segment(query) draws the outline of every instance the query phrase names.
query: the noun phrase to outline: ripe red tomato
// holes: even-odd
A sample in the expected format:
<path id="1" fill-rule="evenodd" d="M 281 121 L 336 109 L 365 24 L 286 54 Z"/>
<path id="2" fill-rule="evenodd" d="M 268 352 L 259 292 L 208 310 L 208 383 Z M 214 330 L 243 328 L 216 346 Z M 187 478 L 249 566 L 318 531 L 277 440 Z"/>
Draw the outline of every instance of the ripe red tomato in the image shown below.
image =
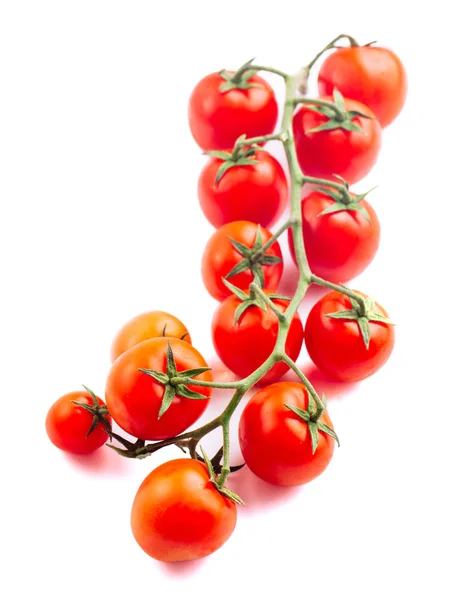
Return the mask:
<path id="1" fill-rule="evenodd" d="M 136 494 L 132 508 L 131 523 L 133 534 L 140 547 L 151 557 L 161 561 L 179 561 L 196 559 L 204 557 L 219 549 L 231 535 L 235 528 L 237 510 L 234 502 L 220 493 L 210 481 L 207 469 L 200 461 L 189 459 L 176 459 L 160 465 L 145 478 Z"/>
<path id="2" fill-rule="evenodd" d="M 215 183 L 218 171 L 224 161 L 218 158 L 210 158 L 200 174 L 198 185 L 198 194 L 201 207 L 206 217 L 213 226 L 217 228 L 232 221 L 245 220 L 257 223 L 265 227 L 271 227 L 281 215 L 286 207 L 288 195 L 288 185 L 283 169 L 278 161 L 266 151 L 258 151 L 253 155 L 249 157 L 259 163 L 234 166 L 227 170 L 219 181 Z"/>
<path id="3" fill-rule="evenodd" d="M 308 409 L 308 394 L 303 384 L 294 382 L 280 382 L 266 387 L 258 392 L 250 399 L 241 416 L 239 427 L 239 441 L 244 460 L 253 473 L 268 482 L 276 485 L 285 486 L 301 485 L 314 479 L 324 471 L 332 458 L 334 447 L 334 439 L 325 432 L 318 431 L 318 446 L 313 454 L 311 436 L 306 422 L 284 404 L 288 404 L 304 410 Z M 331 420 L 325 411 L 320 421 L 332 429 Z"/>
<path id="4" fill-rule="evenodd" d="M 385 127 L 393 121 L 400 112 L 405 102 L 407 91 L 407 76 L 403 65 L 395 53 L 386 48 L 370 46 L 340 48 L 326 58 L 321 67 L 318 78 L 319 91 L 321 95 L 332 95 L 334 88 L 338 89 L 345 97 L 354 99 L 368 106 L 375 114 L 380 123 L 381 127 Z"/>
<path id="5" fill-rule="evenodd" d="M 359 102 L 349 99 L 345 99 L 345 107 L 347 111 L 357 111 L 373 118 L 355 117 L 352 122 L 363 131 L 348 131 L 340 128 L 313 132 L 311 130 L 322 125 L 330 119 L 326 116 L 314 111 L 307 105 L 302 105 L 293 116 L 293 128 L 297 155 L 301 168 L 305 175 L 334 180 L 334 175 L 338 175 L 343 178 L 349 183 L 354 183 L 367 175 L 375 163 L 381 146 L 381 126 L 370 109 Z M 330 97 L 320 98 L 330 103 L 334 100 Z"/>
<path id="6" fill-rule="evenodd" d="M 46 432 L 51 442 L 60 449 L 73 454 L 89 454 L 105 444 L 109 437 L 102 422 L 98 423 L 93 431 L 89 435 L 93 422 L 93 415 L 86 409 L 75 404 L 75 402 L 93 407 L 94 401 L 90 393 L 86 392 L 75 391 L 62 396 L 51 406 L 46 418 Z M 97 397 L 98 406 L 105 407 L 104 401 Z M 109 424 L 111 425 L 110 416 L 106 415 Z"/>
<path id="7" fill-rule="evenodd" d="M 212 324 L 212 336 L 215 349 L 219 357 L 228 368 L 240 377 L 246 377 L 254 371 L 267 359 L 274 349 L 278 333 L 278 318 L 267 306 L 265 311 L 256 306 L 249 306 L 235 324 L 235 313 L 242 301 L 234 294 L 224 300 L 218 307 L 214 314 Z M 297 313 L 291 323 L 286 343 L 286 352 L 293 360 L 297 359 L 302 345 L 303 335 L 302 323 Z M 270 370 L 259 382 L 263 383 L 269 383 L 278 379 L 290 368 L 281 362 L 273 366 Z M 289 304 L 287 300 L 273 300 L 280 311 L 284 312 Z"/>
<path id="8" fill-rule="evenodd" d="M 322 192 L 314 191 L 302 200 L 303 232 L 305 248 L 310 268 L 314 274 L 335 283 L 348 281 L 363 271 L 371 262 L 375 255 L 379 245 L 380 235 L 380 226 L 376 213 L 368 202 L 363 199 L 357 202 L 357 206 L 365 210 L 369 217 L 356 210 L 343 210 L 322 215 L 323 211 L 336 205 L 334 200 Z M 289 229 L 289 244 L 292 257 L 296 262 L 292 233 Z"/>
<path id="9" fill-rule="evenodd" d="M 151 311 L 138 315 L 124 325 L 117 333 L 112 343 L 111 350 L 111 361 L 114 362 L 122 353 L 143 341 L 159 337 L 169 337 L 178 338 L 191 344 L 191 337 L 185 325 L 176 317 L 167 312 L 159 311 Z"/>
<path id="10" fill-rule="evenodd" d="M 278 115 L 278 107 L 273 89 L 264 79 L 257 75 L 250 77 L 247 82 L 254 86 L 244 89 L 230 89 L 226 91 L 221 91 L 221 87 L 226 83 L 226 79 L 219 73 L 212 73 L 201 80 L 194 89 L 189 100 L 189 123 L 192 135 L 199 146 L 204 150 L 225 149 L 232 148 L 237 138 L 244 134 L 248 137 L 253 137 L 271 134 L 275 127 Z"/>
<path id="11" fill-rule="evenodd" d="M 383 366 L 390 356 L 393 349 L 395 336 L 393 325 L 370 320 L 369 324 L 370 338 L 368 349 L 366 347 L 359 327 L 356 320 L 333 318 L 326 315 L 352 309 L 352 303 L 346 295 L 338 292 L 330 292 L 318 301 L 310 311 L 305 328 L 305 342 L 310 357 L 317 367 L 332 378 L 342 381 L 357 381 L 367 378 Z M 384 308 L 375 302 L 371 312 L 387 318 L 388 316 Z M 358 293 L 366 298 L 366 295 Z"/>
<path id="12" fill-rule="evenodd" d="M 224 284 L 222 279 L 227 277 L 230 271 L 240 263 L 244 265 L 249 265 L 246 270 L 227 278 L 230 283 L 241 289 L 247 289 L 254 278 L 250 265 L 251 260 L 246 258 L 233 245 L 232 240 L 251 249 L 257 240 L 257 235 L 261 236 L 263 242 L 260 247 L 268 241 L 272 236 L 271 232 L 251 222 L 245 221 L 237 221 L 225 225 L 216 231 L 207 243 L 202 260 L 202 276 L 205 286 L 210 294 L 216 299 L 221 300 L 229 296 L 231 292 Z M 269 289 L 276 289 L 283 271 L 282 255 L 279 243 L 275 241 L 265 253 L 253 260 L 254 268 L 261 270 L 264 278 L 264 285 Z M 270 257 L 273 257 L 280 262 L 273 262 Z M 263 256 L 265 259 L 262 265 Z"/>
<path id="13" fill-rule="evenodd" d="M 189 390 L 208 396 L 205 400 L 194 400 L 175 395 L 169 408 L 160 418 L 158 417 L 166 387 L 139 369 L 148 369 L 166 373 L 168 341 L 171 346 L 176 366 L 178 372 L 190 369 L 208 366 L 199 352 L 188 343 L 174 338 L 159 337 L 142 342 L 123 353 L 113 364 L 109 373 L 106 385 L 106 399 L 108 408 L 113 419 L 123 430 L 140 439 L 149 440 L 158 440 L 170 438 L 182 432 L 194 423 L 205 410 L 212 392 L 211 388 L 188 385 Z M 213 381 L 210 370 L 198 375 L 197 379 L 205 381 Z"/>

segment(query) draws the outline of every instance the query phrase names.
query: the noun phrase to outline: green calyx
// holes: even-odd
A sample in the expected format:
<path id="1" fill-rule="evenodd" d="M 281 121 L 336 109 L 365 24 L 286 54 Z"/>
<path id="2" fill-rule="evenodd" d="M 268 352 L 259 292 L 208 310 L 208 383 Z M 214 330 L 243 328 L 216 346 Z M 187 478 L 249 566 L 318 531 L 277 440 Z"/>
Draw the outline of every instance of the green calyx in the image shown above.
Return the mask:
<path id="1" fill-rule="evenodd" d="M 204 462 L 207 468 L 210 477 L 210 481 L 221 494 L 233 501 L 237 504 L 241 505 L 245 505 L 244 501 L 236 494 L 231 490 L 219 484 L 216 472 L 211 460 L 209 458 L 202 447 L 200 446 L 203 458 L 202 462 Z M 232 471 L 232 469 L 229 470 Z"/>
<path id="2" fill-rule="evenodd" d="M 218 170 L 215 179 L 215 186 L 217 186 L 227 171 L 234 167 L 247 166 L 259 164 L 259 161 L 253 158 L 255 155 L 258 149 L 263 150 L 255 145 L 247 147 L 242 147 L 242 141 L 247 136 L 243 135 L 238 139 L 232 152 L 220 151 L 209 151 L 205 152 L 206 155 L 223 161 Z"/>
<path id="3" fill-rule="evenodd" d="M 212 369 L 209 367 L 201 367 L 178 372 L 176 366 L 171 346 L 168 340 L 166 355 L 166 373 L 148 369 L 138 369 L 138 371 L 147 374 L 165 387 L 165 391 L 158 415 L 159 420 L 169 408 L 175 396 L 182 397 L 194 400 L 203 400 L 209 397 L 193 391 L 187 387 L 183 381 L 192 378 Z"/>
<path id="4" fill-rule="evenodd" d="M 219 72 L 219 75 L 226 81 L 220 87 L 220 91 L 224 93 L 234 89 L 242 89 L 242 90 L 261 86 L 255 83 L 250 83 L 250 80 L 257 70 L 250 68 L 254 59 L 251 59 L 243 65 L 234 73 L 229 73 L 224 69 Z"/>
<path id="5" fill-rule="evenodd" d="M 363 215 L 370 224 L 372 222 L 366 209 L 360 203 L 374 188 L 364 193 L 356 195 L 351 195 L 348 190 L 348 183 L 342 179 L 343 188 L 340 190 L 319 187 L 315 190 L 333 199 L 336 202 L 321 212 L 318 216 L 344 211 L 356 211 Z"/>
<path id="6" fill-rule="evenodd" d="M 326 116 L 328 120 L 320 125 L 306 132 L 306 134 L 337 129 L 341 129 L 353 132 L 362 132 L 363 130 L 357 124 L 352 121 L 356 118 L 366 118 L 371 119 L 372 117 L 358 111 L 346 111 L 345 106 L 344 99 L 341 93 L 335 88 L 333 92 L 334 104 L 327 103 L 315 104 L 306 104 L 310 110 Z"/>
<path id="7" fill-rule="evenodd" d="M 370 331 L 370 322 L 378 322 L 393 325 L 392 321 L 383 315 L 373 312 L 374 298 L 361 298 L 357 300 L 351 297 L 350 300 L 352 305 L 352 309 L 339 311 L 334 313 L 329 313 L 324 316 L 337 319 L 354 320 L 357 322 L 366 349 L 368 350 L 371 336 Z"/>
<path id="8" fill-rule="evenodd" d="M 322 394 L 320 402 L 322 407 L 319 409 L 314 401 L 311 401 L 311 397 L 307 389 L 308 399 L 308 406 L 307 411 L 292 405 L 286 404 L 284 405 L 307 423 L 312 443 L 312 454 L 314 454 L 318 446 L 319 440 L 319 432 L 323 432 L 333 438 L 339 446 L 340 444 L 338 437 L 334 430 L 320 420 L 320 419 L 326 408 L 326 398 L 324 394 Z"/>
<path id="9" fill-rule="evenodd" d="M 263 248 L 263 238 L 261 228 L 262 227 L 258 226 L 255 240 L 253 246 L 249 248 L 245 245 L 231 238 L 230 241 L 235 250 L 244 258 L 234 267 L 229 272 L 225 278 L 229 279 L 239 274 L 248 270 L 252 272 L 254 279 L 259 286 L 263 288 L 265 284 L 264 277 L 263 266 L 277 264 L 283 261 L 279 256 L 266 254 Z"/>
<path id="10" fill-rule="evenodd" d="M 92 422 L 88 432 L 87 432 L 86 437 L 87 439 L 101 422 L 102 424 L 109 435 L 111 440 L 112 435 L 110 422 L 107 416 L 109 413 L 108 408 L 104 405 L 100 405 L 94 392 L 84 385 L 83 386 L 91 397 L 92 401 L 91 405 L 71 400 L 72 403 L 84 409 L 92 415 Z"/>
<path id="11" fill-rule="evenodd" d="M 267 304 L 262 297 L 251 290 L 248 293 L 240 289 L 229 282 L 223 277 L 223 284 L 235 295 L 242 301 L 235 311 L 235 325 L 237 324 L 246 310 L 253 306 L 255 306 L 267 313 Z M 271 302 L 275 299 L 290 301 L 290 298 L 276 293 L 267 294 L 263 293 Z M 277 307 L 275 311 L 278 311 Z"/>

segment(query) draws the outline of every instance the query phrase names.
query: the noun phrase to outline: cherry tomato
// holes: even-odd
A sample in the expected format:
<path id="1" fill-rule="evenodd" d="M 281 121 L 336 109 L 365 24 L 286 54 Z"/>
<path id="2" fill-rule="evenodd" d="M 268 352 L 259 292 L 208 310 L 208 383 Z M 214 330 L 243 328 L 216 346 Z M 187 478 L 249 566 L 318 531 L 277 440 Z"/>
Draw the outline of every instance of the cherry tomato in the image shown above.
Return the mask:
<path id="1" fill-rule="evenodd" d="M 311 481 L 324 471 L 332 458 L 334 447 L 334 439 L 325 432 L 318 431 L 318 446 L 313 454 L 311 437 L 307 423 L 284 404 L 288 404 L 304 410 L 308 410 L 308 394 L 303 384 L 294 382 L 280 382 L 266 387 L 259 391 L 250 399 L 241 416 L 239 427 L 239 435 L 240 447 L 245 461 L 252 472 L 262 479 L 275 485 L 286 486 L 300 485 Z M 319 420 L 332 429 L 332 424 L 326 411 Z"/>
<path id="2" fill-rule="evenodd" d="M 232 148 L 237 138 L 244 134 L 248 137 L 253 137 L 271 134 L 275 127 L 278 116 L 278 107 L 273 89 L 264 79 L 257 75 L 253 75 L 248 81 L 253 87 L 242 89 L 235 88 L 224 92 L 220 89 L 226 82 L 225 78 L 219 73 L 212 73 L 201 80 L 194 89 L 189 100 L 189 123 L 192 135 L 199 146 L 204 150 L 225 149 Z"/>
<path id="3" fill-rule="evenodd" d="M 208 242 L 203 255 L 202 264 L 202 276 L 205 286 L 210 294 L 216 299 L 221 300 L 229 296 L 231 292 L 224 284 L 222 280 L 240 263 L 246 265 L 247 259 L 233 246 L 232 241 L 237 242 L 251 249 L 257 240 L 257 235 L 261 236 L 264 244 L 272 237 L 271 232 L 251 222 L 245 221 L 238 221 L 224 225 L 214 233 Z M 269 289 L 276 289 L 283 271 L 282 255 L 279 243 L 276 241 L 262 256 L 280 258 L 280 262 L 269 264 L 261 264 L 261 257 L 257 256 L 254 262 L 254 268 L 261 270 L 264 277 L 265 286 Z M 228 278 L 230 283 L 241 289 L 247 289 L 255 277 L 250 267 L 238 274 Z"/>
<path id="4" fill-rule="evenodd" d="M 240 377 L 246 377 L 259 367 L 267 359 L 274 349 L 278 333 L 278 318 L 267 306 L 265 311 L 256 306 L 249 306 L 235 324 L 235 313 L 242 301 L 234 294 L 224 300 L 218 307 L 213 317 L 212 326 L 212 336 L 215 349 L 219 357 L 228 368 Z M 286 343 L 286 354 L 295 361 L 298 356 L 303 342 L 303 330 L 300 318 L 297 313 L 292 320 Z M 281 362 L 273 366 L 270 370 L 259 382 L 263 383 L 269 383 L 278 379 L 290 368 Z M 289 304 L 287 300 L 276 300 L 272 300 L 280 311 L 284 312 Z"/>
<path id="5" fill-rule="evenodd" d="M 236 166 L 230 167 L 216 184 L 217 171 L 225 161 L 218 158 L 211 158 L 201 172 L 198 184 L 198 194 L 201 207 L 206 217 L 213 226 L 217 228 L 232 221 L 245 220 L 251 221 L 266 227 L 272 226 L 282 214 L 287 204 L 288 192 L 288 185 L 283 169 L 278 161 L 266 151 L 258 151 L 249 158 L 259 163 Z"/>
<path id="6" fill-rule="evenodd" d="M 133 534 L 140 547 L 151 557 L 161 561 L 179 561 L 196 559 L 204 557 L 219 549 L 231 535 L 235 528 L 237 510 L 234 502 L 220 493 L 210 481 L 206 466 L 199 461 L 190 459 L 176 459 L 163 464 L 155 469 L 145 478 L 136 494 L 132 508 L 131 523 Z"/>
<path id="7" fill-rule="evenodd" d="M 176 317 L 166 312 L 160 311 L 151 311 L 138 315 L 124 325 L 117 333 L 112 343 L 111 352 L 111 361 L 114 362 L 122 353 L 143 341 L 159 337 L 172 337 L 181 339 L 191 344 L 191 337 L 185 325 Z"/>
<path id="8" fill-rule="evenodd" d="M 318 301 L 311 310 L 305 326 L 305 342 L 310 357 L 317 367 L 332 378 L 342 381 L 357 381 L 367 378 L 383 366 L 390 356 L 393 349 L 395 336 L 393 325 L 374 321 L 369 321 L 370 338 L 367 350 L 359 327 L 356 320 L 333 318 L 325 315 L 353 309 L 349 298 L 340 292 L 330 292 Z M 384 308 L 375 302 L 371 312 L 388 317 Z"/>
<path id="9" fill-rule="evenodd" d="M 89 454 L 105 444 L 109 437 L 102 422 L 98 423 L 93 431 L 89 435 L 93 422 L 93 415 L 86 409 L 73 403 L 77 402 L 90 407 L 94 407 L 94 401 L 90 393 L 77 391 L 63 395 L 51 406 L 46 418 L 46 432 L 51 442 L 60 449 L 73 454 Z M 104 401 L 97 397 L 98 406 L 105 407 Z M 109 424 L 111 425 L 111 418 L 106 415 Z"/>
<path id="10" fill-rule="evenodd" d="M 168 341 L 171 346 L 177 371 L 180 372 L 185 370 L 207 366 L 199 352 L 188 343 L 174 338 L 159 337 L 139 343 L 119 356 L 111 367 L 106 384 L 106 400 L 109 411 L 116 423 L 124 430 L 137 438 L 148 440 L 158 440 L 170 438 L 182 432 L 194 423 L 205 410 L 212 392 L 211 388 L 188 385 L 189 390 L 208 396 L 205 400 L 189 399 L 176 394 L 169 408 L 160 418 L 158 417 L 166 387 L 140 369 L 148 369 L 166 373 Z M 211 371 L 206 371 L 196 378 L 207 382 L 212 380 Z"/>
<path id="11" fill-rule="evenodd" d="M 367 175 L 375 163 L 381 146 L 381 126 L 370 109 L 357 101 L 345 98 L 345 107 L 347 111 L 358 111 L 372 118 L 355 117 L 352 122 L 363 131 L 348 131 L 341 128 L 312 132 L 311 130 L 330 120 L 325 115 L 315 112 L 308 106 L 302 105 L 293 116 L 293 128 L 298 159 L 304 174 L 320 178 L 335 180 L 334 175 L 338 175 L 343 178 L 349 183 L 354 183 Z M 322 100 L 333 102 L 333 97 L 323 97 Z"/>
<path id="12" fill-rule="evenodd" d="M 371 262 L 375 255 L 379 245 L 380 235 L 380 225 L 375 212 L 369 203 L 363 199 L 357 202 L 357 206 L 365 210 L 369 220 L 362 213 L 355 210 L 343 210 L 322 215 L 323 211 L 334 206 L 335 202 L 328 195 L 315 190 L 302 200 L 303 230 L 305 248 L 310 268 L 315 275 L 336 283 L 348 281 L 363 271 Z M 292 232 L 289 229 L 289 244 L 292 257 L 296 262 Z"/>
<path id="13" fill-rule="evenodd" d="M 393 121 L 400 112 L 405 102 L 407 91 L 407 76 L 403 65 L 395 53 L 386 48 L 370 46 L 342 48 L 327 57 L 321 67 L 318 78 L 319 91 L 321 95 L 332 95 L 334 88 L 338 89 L 345 97 L 354 99 L 366 105 L 373 111 L 380 123 L 381 127 L 385 127 Z"/>

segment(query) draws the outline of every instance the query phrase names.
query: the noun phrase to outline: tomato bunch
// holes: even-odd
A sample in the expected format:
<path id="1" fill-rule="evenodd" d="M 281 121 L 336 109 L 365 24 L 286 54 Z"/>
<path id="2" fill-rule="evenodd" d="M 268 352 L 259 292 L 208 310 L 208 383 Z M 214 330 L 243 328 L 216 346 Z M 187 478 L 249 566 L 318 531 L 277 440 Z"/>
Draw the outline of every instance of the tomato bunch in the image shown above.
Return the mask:
<path id="1" fill-rule="evenodd" d="M 369 173 L 379 155 L 382 131 L 400 112 L 406 95 L 405 69 L 392 51 L 371 45 L 359 47 L 350 37 L 351 47 L 337 49 L 323 62 L 318 79 L 320 98 L 295 95 L 300 80 L 276 70 L 247 63 L 236 71 L 220 71 L 201 79 L 189 99 L 189 123 L 193 137 L 209 158 L 199 177 L 198 196 L 204 215 L 216 229 L 205 247 L 200 273 L 208 293 L 219 302 L 211 323 L 212 342 L 220 360 L 240 379 L 228 382 L 215 381 L 207 362 L 193 344 L 188 328 L 175 316 L 158 310 L 135 316 L 118 331 L 110 348 L 111 365 L 106 382 L 105 403 L 90 390 L 68 393 L 53 404 L 45 420 L 48 437 L 59 449 L 78 454 L 91 452 L 106 444 L 123 456 L 143 459 L 165 446 L 176 445 L 191 456 L 163 463 L 148 474 L 136 494 L 131 511 L 131 525 L 135 540 L 147 554 L 160 561 L 177 561 L 201 558 L 219 549 L 234 532 L 240 498 L 225 485 L 229 474 L 242 466 L 230 466 L 229 427 L 231 416 L 248 390 L 260 383 L 243 410 L 239 425 L 239 442 L 246 466 L 259 478 L 278 486 L 304 485 L 322 474 L 330 463 L 338 439 L 329 416 L 324 395 L 319 396 L 296 363 L 303 345 L 316 367 L 337 381 L 359 381 L 375 373 L 388 359 L 394 347 L 394 328 L 385 309 L 371 297 L 343 285 L 366 269 L 374 258 L 380 242 L 380 222 L 365 194 L 357 194 L 348 187 Z M 283 268 L 283 251 L 277 238 L 287 230 L 290 254 L 300 270 L 293 299 L 279 291 Z M 189 431 L 207 408 L 216 387 L 231 389 L 231 400 L 220 416 Z M 279 107 L 272 87 L 257 72 L 266 71 L 282 76 L 288 83 L 281 130 L 275 131 Z M 297 310 L 311 283 L 329 288 L 303 322 Z M 217 427 L 223 428 L 223 447 L 210 459 L 198 442 Z M 281 164 L 264 146 L 270 139 L 283 142 L 288 160 L 290 184 Z M 290 213 L 274 233 L 270 230 L 290 204 Z M 291 369 L 299 381 L 280 380 Z M 312 191 L 303 194 L 303 183 L 312 184 Z"/>

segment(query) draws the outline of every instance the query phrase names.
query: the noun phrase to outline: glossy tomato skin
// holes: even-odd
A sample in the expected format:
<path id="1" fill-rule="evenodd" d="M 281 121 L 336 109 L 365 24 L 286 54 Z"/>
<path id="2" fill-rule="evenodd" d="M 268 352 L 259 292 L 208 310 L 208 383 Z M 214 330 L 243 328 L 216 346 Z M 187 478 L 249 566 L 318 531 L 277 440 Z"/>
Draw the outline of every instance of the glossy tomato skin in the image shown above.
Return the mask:
<path id="1" fill-rule="evenodd" d="M 366 118 L 356 117 L 352 122 L 360 127 L 363 131 L 347 131 L 341 128 L 316 132 L 310 131 L 328 121 L 327 117 L 312 110 L 307 106 L 302 105 L 293 116 L 293 129 L 297 154 L 300 165 L 305 175 L 326 179 L 335 180 L 334 174 L 343 178 L 349 183 L 355 183 L 367 175 L 376 162 L 381 145 L 381 126 L 370 109 L 357 101 L 345 98 L 345 106 L 347 111 L 358 111 L 373 118 Z M 333 103 L 333 98 L 328 96 L 321 99 Z"/>
<path id="2" fill-rule="evenodd" d="M 396 118 L 404 105 L 407 93 L 407 77 L 405 69 L 402 63 L 395 53 L 386 48 L 371 46 L 341 48 L 326 58 L 321 67 L 318 78 L 319 91 L 321 95 L 332 95 L 334 88 L 338 89 L 344 97 L 351 98 L 365 104 L 373 111 L 380 123 L 381 127 L 386 127 Z"/>
<path id="3" fill-rule="evenodd" d="M 258 229 L 258 224 L 247 221 L 236 221 L 223 226 L 214 233 L 206 245 L 202 260 L 202 277 L 206 288 L 211 295 L 218 300 L 222 300 L 232 294 L 224 284 L 222 280 L 244 257 L 232 246 L 231 239 L 241 243 L 250 248 L 254 245 Z M 265 287 L 275 290 L 281 278 L 284 263 L 280 263 L 262 266 L 265 282 Z M 252 273 L 250 269 L 228 279 L 230 283 L 241 289 L 247 289 L 254 278 Z M 266 255 L 278 256 L 282 261 L 282 255 L 279 243 L 277 241 L 266 251 Z M 264 245 L 272 237 L 272 233 L 262 226 L 261 231 Z"/>
<path id="4" fill-rule="evenodd" d="M 249 137 L 261 136 L 272 133 L 276 125 L 278 114 L 278 107 L 273 89 L 264 79 L 257 75 L 252 76 L 248 82 L 257 86 L 246 89 L 234 89 L 224 92 L 220 91 L 220 87 L 225 83 L 225 79 L 218 73 L 212 73 L 201 80 L 194 89 L 189 100 L 188 118 L 192 135 L 199 146 L 204 150 L 224 150 L 233 147 L 238 137 L 245 134 Z"/>
<path id="5" fill-rule="evenodd" d="M 335 319 L 324 315 L 345 310 L 349 310 L 353 307 L 348 297 L 338 292 L 330 292 L 318 301 L 309 313 L 305 328 L 305 342 L 310 357 L 317 367 L 329 376 L 337 380 L 351 382 L 357 381 L 367 378 L 381 368 L 391 355 L 394 345 L 395 337 L 393 325 L 377 322 L 370 322 L 370 332 L 371 336 L 368 350 L 366 349 L 356 320 Z M 375 302 L 371 311 L 387 317 L 389 316 L 383 307 Z"/>
<path id="6" fill-rule="evenodd" d="M 302 200 L 303 229 L 304 243 L 310 269 L 314 274 L 335 283 L 346 282 L 364 271 L 373 259 L 379 246 L 380 236 L 380 226 L 376 213 L 366 200 L 361 200 L 358 205 L 365 208 L 370 218 L 369 222 L 362 213 L 352 210 L 347 210 L 321 215 L 321 212 L 334 205 L 334 201 L 326 195 L 315 190 Z M 288 235 L 292 259 L 296 262 L 293 239 L 290 229 Z"/>
<path id="7" fill-rule="evenodd" d="M 170 343 L 178 372 L 189 369 L 208 366 L 199 352 L 188 343 L 177 339 L 160 337 L 144 341 L 123 353 L 112 365 L 106 383 L 106 399 L 109 412 L 117 424 L 125 431 L 138 438 L 146 440 L 157 440 L 166 439 L 179 434 L 193 424 L 205 410 L 212 392 L 211 388 L 188 385 L 189 389 L 207 396 L 207 400 L 193 400 L 176 396 L 167 411 L 158 419 L 158 415 L 164 394 L 166 388 L 146 373 L 142 373 L 137 369 L 147 369 L 166 372 L 166 354 L 168 343 Z M 196 377 L 200 380 L 211 381 L 212 377 L 210 370 Z"/>
<path id="8" fill-rule="evenodd" d="M 191 344 L 191 337 L 185 325 L 175 316 L 163 311 L 150 311 L 138 315 L 125 324 L 117 333 L 112 343 L 111 350 L 111 361 L 114 362 L 122 353 L 143 341 L 158 337 L 162 337 L 164 332 L 166 337 L 180 338 L 184 335 L 183 340 Z"/>
<path id="9" fill-rule="evenodd" d="M 85 409 L 73 403 L 73 401 L 92 406 L 94 403 L 89 393 L 77 391 L 61 396 L 52 406 L 48 412 L 46 419 L 46 431 L 50 440 L 55 446 L 64 451 L 75 454 L 89 454 L 105 444 L 109 437 L 102 423 L 98 424 L 94 431 L 87 437 L 94 417 Z M 99 406 L 104 406 L 104 402 L 98 397 Z M 111 419 L 107 417 L 111 424 Z"/>
<path id="10" fill-rule="evenodd" d="M 254 222 L 266 227 L 272 226 L 282 214 L 287 205 L 288 193 L 288 184 L 282 167 L 278 161 L 268 153 L 263 151 L 258 151 L 251 158 L 258 161 L 257 164 L 237 166 L 228 169 L 217 185 L 215 181 L 218 170 L 224 161 L 211 157 L 201 172 L 198 184 L 198 194 L 201 207 L 206 217 L 213 226 L 217 228 L 227 223 L 240 220 L 246 220 Z"/>
<path id="11" fill-rule="evenodd" d="M 218 492 L 211 482 L 205 465 L 199 461 L 188 459 L 176 459 L 163 464 L 151 472 L 142 483 L 135 497 L 131 515 L 131 523 L 133 534 L 137 542 L 148 555 L 158 560 L 169 562 L 198 559 L 213 553 L 225 543 L 235 528 L 237 511 L 235 503 Z"/>
<path id="12" fill-rule="evenodd" d="M 301 383 L 291 382 L 280 382 L 266 387 L 259 391 L 250 399 L 241 416 L 239 427 L 239 441 L 244 460 L 253 473 L 267 482 L 282 486 L 291 486 L 304 484 L 319 476 L 327 467 L 332 457 L 334 449 L 334 438 L 320 431 L 318 435 L 318 445 L 313 455 L 310 433 L 306 422 L 284 405 L 292 405 L 304 410 L 308 409 L 308 395 L 305 388 Z M 325 412 L 320 420 L 332 429 L 332 422 Z"/>
<path id="13" fill-rule="evenodd" d="M 212 336 L 215 349 L 222 362 L 239 377 L 245 377 L 249 375 L 255 370 L 267 359 L 274 349 L 278 333 L 278 320 L 275 314 L 267 307 L 266 312 L 256 306 L 248 307 L 235 325 L 235 312 L 241 302 L 235 295 L 231 295 L 220 304 L 214 314 L 212 324 Z M 303 329 L 300 317 L 296 314 L 291 323 L 285 347 L 287 355 L 296 360 L 300 352 L 303 339 Z M 273 366 L 267 374 L 261 379 L 259 383 L 268 383 L 278 380 L 289 368 L 281 362 Z M 290 302 L 283 300 L 272 300 L 280 311 L 284 312 Z"/>

